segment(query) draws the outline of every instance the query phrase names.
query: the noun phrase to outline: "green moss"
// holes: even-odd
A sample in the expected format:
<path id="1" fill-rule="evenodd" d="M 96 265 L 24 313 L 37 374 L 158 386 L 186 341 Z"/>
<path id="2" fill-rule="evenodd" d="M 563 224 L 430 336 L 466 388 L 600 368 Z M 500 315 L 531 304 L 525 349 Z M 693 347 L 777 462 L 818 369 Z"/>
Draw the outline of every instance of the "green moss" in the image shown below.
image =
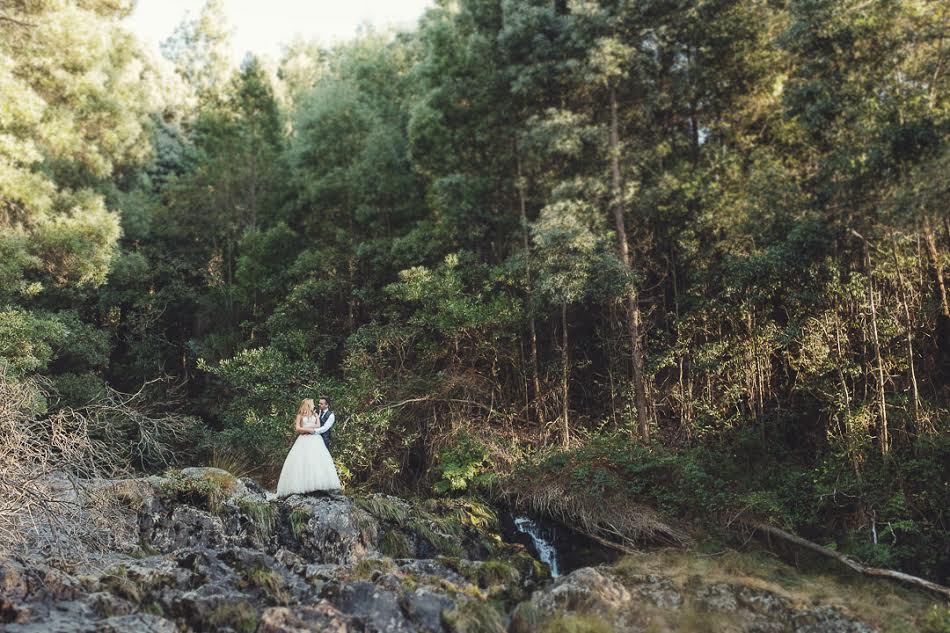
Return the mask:
<path id="1" fill-rule="evenodd" d="M 472 561 L 439 555 L 438 560 L 470 582 L 484 589 L 499 587 L 506 588 L 518 584 L 520 580 L 520 572 L 510 564 L 499 560 L 479 561 Z"/>
<path id="2" fill-rule="evenodd" d="M 223 504 L 233 491 L 236 484 L 219 476 L 213 476 L 198 478 L 181 476 L 177 474 L 162 481 L 159 491 L 161 496 L 174 501 L 178 501 L 199 507 L 204 507 L 217 514 L 223 509 Z"/>
<path id="3" fill-rule="evenodd" d="M 379 546 L 379 550 L 385 555 L 394 558 L 408 558 L 412 556 L 414 552 L 413 546 L 409 538 L 399 530 L 394 528 L 386 531 L 380 539 Z"/>
<path id="4" fill-rule="evenodd" d="M 301 534 L 312 516 L 311 512 L 304 508 L 294 508 L 289 515 L 289 521 L 292 532 L 295 538 L 299 540 Z"/>
<path id="5" fill-rule="evenodd" d="M 477 566 L 477 581 L 479 585 L 486 588 L 497 585 L 509 586 L 518 584 L 520 580 L 520 573 L 516 568 L 505 562 L 497 560 L 489 560 L 483 562 Z"/>
<path id="6" fill-rule="evenodd" d="M 137 558 L 144 558 L 156 555 L 161 552 L 150 544 L 140 539 L 138 546 L 134 551 L 130 553 L 130 556 Z"/>
<path id="7" fill-rule="evenodd" d="M 373 580 L 380 574 L 392 573 L 396 570 L 396 566 L 392 560 L 388 558 L 380 559 L 368 559 L 361 559 L 353 568 L 352 575 L 354 579 L 361 580 Z"/>
<path id="8" fill-rule="evenodd" d="M 489 602 L 478 600 L 468 600 L 456 605 L 450 610 L 443 611 L 442 616 L 443 624 L 454 633 L 505 633 L 505 629 L 501 615 Z"/>
<path id="9" fill-rule="evenodd" d="M 129 578 L 127 568 L 123 565 L 119 565 L 106 574 L 101 577 L 100 581 L 101 585 L 117 596 L 128 600 L 136 604 L 140 603 L 142 599 L 142 593 L 141 589 L 136 582 Z"/>
<path id="10" fill-rule="evenodd" d="M 237 504 L 243 513 L 248 516 L 255 528 L 258 534 L 263 537 L 269 536 L 273 531 L 276 521 L 276 511 L 274 506 L 270 503 L 257 501 L 250 498 L 242 498 L 237 501 Z"/>
<path id="11" fill-rule="evenodd" d="M 540 630 L 540 633 L 614 633 L 614 628 L 597 616 L 561 615 L 547 621 Z M 683 629 L 676 629 L 680 631 Z"/>
<path id="12" fill-rule="evenodd" d="M 226 603 L 219 606 L 209 615 L 208 622 L 212 627 L 217 628 L 230 627 L 241 633 L 254 633 L 257 627 L 258 621 L 257 615 L 253 608 L 246 602 L 237 602 L 235 603 Z"/>
<path id="13" fill-rule="evenodd" d="M 262 567 L 254 567 L 246 571 L 245 578 L 250 585 L 259 589 L 269 598 L 273 601 L 279 604 L 287 604 L 289 601 L 289 596 L 286 590 L 283 576 L 278 572 L 274 570 Z"/>
<path id="14" fill-rule="evenodd" d="M 550 579 L 550 568 L 532 556 L 525 549 L 520 549 L 509 554 L 508 561 L 519 573 L 522 578 L 538 581 L 542 581 Z"/>

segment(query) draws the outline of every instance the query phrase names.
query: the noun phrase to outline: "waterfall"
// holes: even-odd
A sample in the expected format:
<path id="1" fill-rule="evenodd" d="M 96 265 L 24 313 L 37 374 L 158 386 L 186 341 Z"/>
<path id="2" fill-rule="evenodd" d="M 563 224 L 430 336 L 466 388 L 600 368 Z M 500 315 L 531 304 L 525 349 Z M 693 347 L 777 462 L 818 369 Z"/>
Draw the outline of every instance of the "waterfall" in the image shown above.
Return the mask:
<path id="1" fill-rule="evenodd" d="M 540 527 L 531 519 L 527 517 L 514 517 L 513 519 L 516 529 L 520 532 L 526 534 L 531 538 L 540 560 L 549 566 L 552 578 L 556 578 L 560 575 L 558 566 L 557 553 L 553 544 L 553 535 L 548 533 L 548 530 L 544 530 Z"/>

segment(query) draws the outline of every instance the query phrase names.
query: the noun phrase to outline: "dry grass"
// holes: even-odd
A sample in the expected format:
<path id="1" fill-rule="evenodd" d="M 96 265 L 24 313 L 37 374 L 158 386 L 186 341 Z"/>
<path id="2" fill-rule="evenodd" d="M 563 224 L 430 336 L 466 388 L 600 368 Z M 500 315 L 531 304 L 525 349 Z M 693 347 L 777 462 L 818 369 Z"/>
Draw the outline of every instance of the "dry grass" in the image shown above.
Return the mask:
<path id="1" fill-rule="evenodd" d="M 924 630 L 924 617 L 935 604 L 942 604 L 938 599 L 885 580 L 865 578 L 854 574 L 824 573 L 808 573 L 798 570 L 763 552 L 742 553 L 729 549 L 714 555 L 673 549 L 657 552 L 645 552 L 629 555 L 618 561 L 615 568 L 619 573 L 632 575 L 655 574 L 669 578 L 680 587 L 700 581 L 704 584 L 721 583 L 735 584 L 770 591 L 785 598 L 800 609 L 828 603 L 841 607 L 849 614 L 877 627 L 883 632 L 901 633 Z"/>
<path id="2" fill-rule="evenodd" d="M 272 468 L 270 464 L 252 464 L 246 455 L 235 449 L 223 449 L 217 446 L 212 449 L 212 453 L 207 465 L 229 472 L 235 477 L 241 479 L 249 479 L 260 481 L 268 479 Z"/>
<path id="3" fill-rule="evenodd" d="M 533 514 L 551 517 L 608 546 L 630 553 L 645 542 L 664 543 L 669 545 L 684 546 L 690 543 L 690 537 L 686 532 L 667 523 L 653 509 L 633 502 L 622 495 L 613 495 L 609 498 L 591 494 L 587 491 L 575 492 L 566 483 L 555 478 L 545 478 L 541 480 L 531 482 L 521 481 L 517 489 L 510 488 L 501 493 L 511 505 Z"/>

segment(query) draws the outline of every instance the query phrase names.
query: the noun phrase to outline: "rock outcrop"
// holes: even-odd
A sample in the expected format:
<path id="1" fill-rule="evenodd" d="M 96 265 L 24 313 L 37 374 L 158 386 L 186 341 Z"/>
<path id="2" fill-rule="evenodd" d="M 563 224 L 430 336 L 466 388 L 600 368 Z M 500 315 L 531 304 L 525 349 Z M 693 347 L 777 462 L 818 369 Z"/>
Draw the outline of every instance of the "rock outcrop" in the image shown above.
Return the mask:
<path id="1" fill-rule="evenodd" d="M 532 633 L 562 631 L 652 631 L 693 630 L 682 624 L 695 617 L 723 624 L 710 630 L 865 633 L 874 629 L 827 605 L 803 609 L 772 593 L 743 586 L 699 582 L 685 588 L 662 576 L 621 573 L 610 567 L 582 568 L 551 582 L 546 569 L 519 545 L 507 543 L 498 536 L 491 511 L 477 503 L 459 500 L 412 503 L 391 496 L 296 495 L 279 501 L 252 482 L 213 468 L 191 468 L 159 476 L 93 484 L 123 504 L 133 530 L 116 528 L 110 557 L 65 572 L 39 557 L 18 556 L 0 559 L 0 629 L 13 632 L 134 631 L 162 632 L 211 631 L 278 633 L 309 631 L 384 633 Z"/>

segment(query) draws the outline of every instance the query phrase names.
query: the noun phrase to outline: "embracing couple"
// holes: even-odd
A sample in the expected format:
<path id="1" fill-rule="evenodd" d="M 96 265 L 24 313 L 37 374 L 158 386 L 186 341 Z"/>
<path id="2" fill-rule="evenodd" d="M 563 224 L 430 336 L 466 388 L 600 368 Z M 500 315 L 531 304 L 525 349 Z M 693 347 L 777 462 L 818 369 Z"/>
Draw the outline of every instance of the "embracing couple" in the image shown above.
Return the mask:
<path id="1" fill-rule="evenodd" d="M 294 420 L 294 431 L 298 435 L 286 458 L 281 471 L 277 487 L 277 497 L 283 497 L 293 494 L 301 494 L 317 491 L 339 491 L 341 486 L 335 466 L 329 451 L 330 441 L 329 432 L 335 421 L 335 415 L 330 409 L 329 397 L 320 397 L 319 402 L 319 411 L 315 411 L 314 401 L 310 398 L 302 400 Z"/>

